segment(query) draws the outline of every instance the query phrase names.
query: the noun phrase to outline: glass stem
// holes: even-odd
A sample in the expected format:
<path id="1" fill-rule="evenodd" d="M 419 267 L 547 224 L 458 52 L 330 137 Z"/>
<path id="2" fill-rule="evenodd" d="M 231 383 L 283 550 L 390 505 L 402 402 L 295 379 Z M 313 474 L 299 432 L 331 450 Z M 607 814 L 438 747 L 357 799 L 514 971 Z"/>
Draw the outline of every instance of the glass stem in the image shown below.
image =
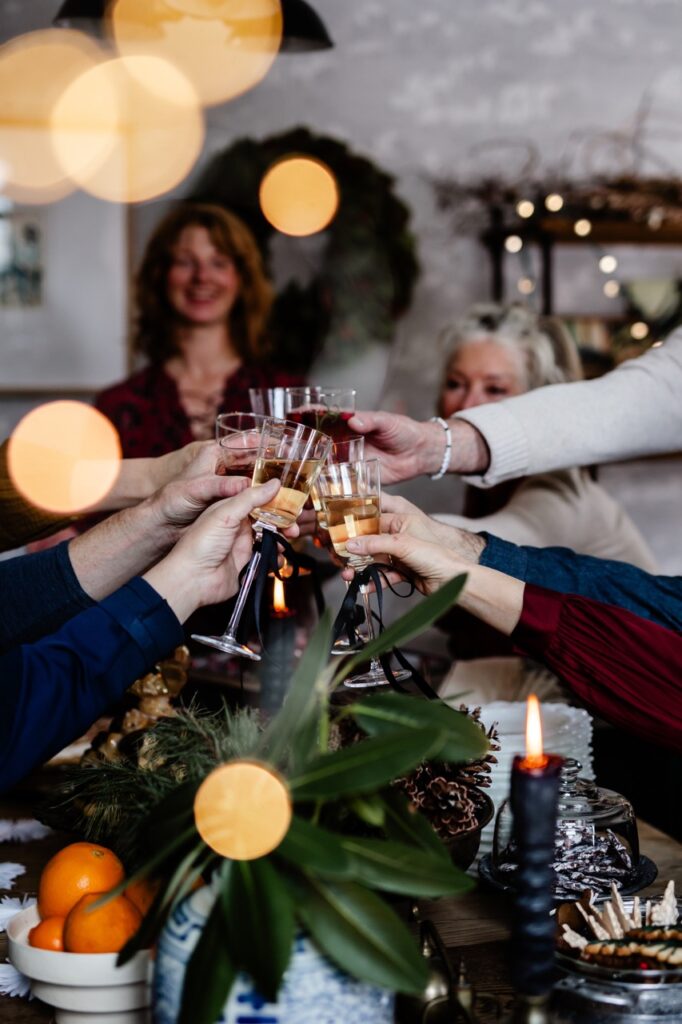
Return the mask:
<path id="1" fill-rule="evenodd" d="M 247 572 L 242 585 L 240 588 L 237 601 L 231 615 L 224 638 L 236 641 L 236 635 L 248 596 L 256 575 L 261 558 L 261 553 L 258 549 L 252 555 Z"/>
<path id="2" fill-rule="evenodd" d="M 359 590 L 362 597 L 365 614 L 368 642 L 374 641 L 376 633 L 374 629 L 370 596 L 370 591 L 369 586 L 365 584 L 360 586 Z M 372 670 L 382 672 L 381 666 L 376 658 L 371 658 L 370 662 Z"/>

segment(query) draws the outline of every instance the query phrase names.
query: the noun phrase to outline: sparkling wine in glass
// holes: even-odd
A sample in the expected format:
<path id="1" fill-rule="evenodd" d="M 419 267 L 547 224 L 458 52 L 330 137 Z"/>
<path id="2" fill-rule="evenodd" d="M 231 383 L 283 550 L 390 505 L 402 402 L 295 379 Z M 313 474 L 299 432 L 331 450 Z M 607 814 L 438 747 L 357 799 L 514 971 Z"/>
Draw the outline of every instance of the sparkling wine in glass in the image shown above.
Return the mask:
<path id="1" fill-rule="evenodd" d="M 381 517 L 380 464 L 378 459 L 326 465 L 320 474 L 317 485 L 326 513 L 327 527 L 335 552 L 359 573 L 374 562 L 371 556 L 350 553 L 346 546 L 348 539 L 381 533 Z M 389 682 L 380 663 L 376 658 L 372 658 L 367 672 L 347 678 L 343 685 L 354 688 L 367 688 L 385 685 Z M 375 638 L 369 587 L 363 583 L 360 588 L 365 615 L 365 628 L 369 642 Z M 404 681 L 412 676 L 408 670 L 397 670 L 393 674 L 396 681 Z"/>
<path id="2" fill-rule="evenodd" d="M 348 424 L 355 411 L 356 390 L 348 388 L 331 388 L 316 386 L 286 388 L 285 413 L 288 420 L 302 423 L 331 437 L 334 442 L 347 440 L 354 436 Z"/>
<path id="3" fill-rule="evenodd" d="M 252 480 L 254 488 L 273 478 L 279 479 L 282 485 L 276 496 L 268 503 L 257 507 L 251 512 L 254 533 L 259 540 L 265 529 L 276 533 L 278 528 L 286 528 L 294 523 L 307 499 L 309 491 L 327 458 L 332 442 L 326 435 L 301 425 L 288 424 L 274 419 L 266 419 L 262 426 Z M 227 653 L 260 660 L 259 654 L 237 640 L 237 633 L 245 605 L 257 573 L 261 558 L 260 549 L 255 549 L 226 630 L 221 636 L 193 635 L 193 639 Z"/>

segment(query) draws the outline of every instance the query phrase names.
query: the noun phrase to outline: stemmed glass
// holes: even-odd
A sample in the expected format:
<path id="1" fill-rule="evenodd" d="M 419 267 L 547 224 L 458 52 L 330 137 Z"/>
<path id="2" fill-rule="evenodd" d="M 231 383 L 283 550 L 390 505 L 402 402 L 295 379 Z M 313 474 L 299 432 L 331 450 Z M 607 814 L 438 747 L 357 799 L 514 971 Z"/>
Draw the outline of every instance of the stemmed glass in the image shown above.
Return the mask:
<path id="1" fill-rule="evenodd" d="M 359 572 L 373 563 L 373 557 L 366 555 L 355 555 L 346 550 L 347 539 L 380 533 L 381 509 L 380 474 L 380 463 L 378 459 L 347 463 L 327 464 L 320 474 L 316 485 L 326 512 L 327 529 L 336 554 Z M 376 658 L 371 658 L 368 672 L 346 678 L 344 686 L 365 688 L 387 685 L 389 681 L 380 663 Z M 375 638 L 371 607 L 369 586 L 363 583 L 360 588 L 365 614 L 365 627 L 369 642 Z M 393 673 L 395 681 L 403 681 L 411 677 L 409 670 L 398 670 Z"/>
<path id="2" fill-rule="evenodd" d="M 331 448 L 331 440 L 326 435 L 301 425 L 288 424 L 274 419 L 266 419 L 263 424 L 253 474 L 252 486 L 257 487 L 274 478 L 279 479 L 281 484 L 279 491 L 271 501 L 254 509 L 251 514 L 254 533 L 259 541 L 266 529 L 275 533 L 292 525 L 300 513 Z M 260 655 L 238 641 L 236 636 L 246 602 L 258 570 L 261 554 L 258 549 L 253 552 L 249 566 L 226 630 L 221 636 L 192 635 L 193 639 L 227 653 L 246 657 L 256 661 L 260 660 Z"/>
<path id="3" fill-rule="evenodd" d="M 267 417 L 266 415 L 261 415 L 251 412 L 231 412 L 218 415 L 216 419 L 216 440 L 220 443 L 223 437 L 233 433 L 249 431 L 261 431 L 264 422 Z"/>
<path id="4" fill-rule="evenodd" d="M 282 387 L 274 388 L 249 388 L 250 405 L 253 413 L 264 416 L 284 420 L 286 411 L 286 388 Z"/>
<path id="5" fill-rule="evenodd" d="M 355 412 L 356 390 L 349 388 L 331 388 L 315 386 L 286 388 L 285 415 L 288 420 L 299 422 L 328 434 L 335 442 L 346 440 L 354 436 L 347 423 Z"/>

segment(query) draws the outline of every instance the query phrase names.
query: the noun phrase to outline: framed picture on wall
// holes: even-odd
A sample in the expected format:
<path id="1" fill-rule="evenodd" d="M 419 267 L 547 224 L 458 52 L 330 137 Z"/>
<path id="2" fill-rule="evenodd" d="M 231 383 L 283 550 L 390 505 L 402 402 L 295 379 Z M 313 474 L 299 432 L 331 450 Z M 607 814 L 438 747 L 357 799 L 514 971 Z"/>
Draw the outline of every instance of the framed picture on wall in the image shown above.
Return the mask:
<path id="1" fill-rule="evenodd" d="M 127 369 L 128 299 L 128 258 L 127 211 L 117 205 L 105 203 L 83 194 L 75 194 L 59 202 L 44 206 L 22 206 L 0 199 L 0 399 L 37 394 L 92 393 L 125 376 Z"/>

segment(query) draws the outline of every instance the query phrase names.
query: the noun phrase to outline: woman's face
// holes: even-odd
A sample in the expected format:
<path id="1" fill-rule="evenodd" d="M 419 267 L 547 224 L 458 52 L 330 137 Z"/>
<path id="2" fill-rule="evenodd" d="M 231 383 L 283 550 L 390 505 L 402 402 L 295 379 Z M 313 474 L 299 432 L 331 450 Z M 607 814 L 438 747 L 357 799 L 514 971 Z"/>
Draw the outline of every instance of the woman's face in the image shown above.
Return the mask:
<path id="1" fill-rule="evenodd" d="M 230 312 L 239 293 L 240 283 L 236 268 L 231 258 L 216 248 L 207 229 L 198 225 L 189 225 L 182 230 L 172 250 L 172 259 L 167 278 L 167 298 L 174 311 L 185 320 L 198 326 L 226 322 Z"/>
<path id="2" fill-rule="evenodd" d="M 461 345 L 449 363 L 441 395 L 441 410 L 443 416 L 448 417 L 460 411 L 483 404 L 499 401 L 507 397 L 520 394 L 527 390 L 522 353 L 492 340 L 469 342 Z"/>

